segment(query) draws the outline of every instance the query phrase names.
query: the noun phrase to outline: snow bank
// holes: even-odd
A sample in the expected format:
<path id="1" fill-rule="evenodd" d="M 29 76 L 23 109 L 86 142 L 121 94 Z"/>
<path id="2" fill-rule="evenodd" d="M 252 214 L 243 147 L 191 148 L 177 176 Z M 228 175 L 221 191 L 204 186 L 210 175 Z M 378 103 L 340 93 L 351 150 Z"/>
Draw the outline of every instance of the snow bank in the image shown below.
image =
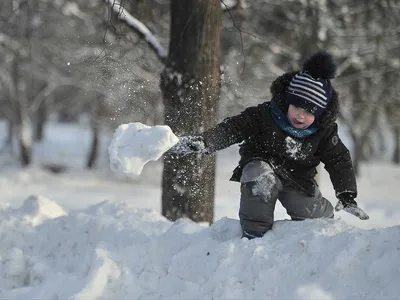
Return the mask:
<path id="1" fill-rule="evenodd" d="M 250 240 L 240 239 L 240 227 L 237 220 L 225 218 L 206 228 L 187 220 L 171 223 L 153 211 L 135 209 L 125 203 L 106 201 L 97 205 L 54 218 L 48 218 L 35 226 L 28 220 L 26 211 L 27 203 L 19 209 L 3 208 L 0 212 L 0 298 L 5 299 L 84 299 L 165 299 L 269 299 L 273 298 L 300 299 L 398 298 L 400 274 L 400 226 L 376 230 L 356 229 L 339 220 L 310 220 L 301 222 L 283 221 L 276 222 L 273 229 L 261 239 Z M 42 210 L 50 204 L 40 206 L 32 216 L 43 215 Z"/>
<path id="2" fill-rule="evenodd" d="M 30 195 L 24 202 L 21 208 L 14 211 L 15 215 L 25 219 L 25 221 L 35 226 L 36 226 L 42 223 L 46 220 L 56 218 L 67 214 L 65 210 L 60 206 L 56 203 L 43 196 L 37 195 Z"/>
<path id="3" fill-rule="evenodd" d="M 145 164 L 151 160 L 157 160 L 168 150 L 180 140 L 171 130 L 169 126 L 164 125 L 152 126 L 148 126 L 138 122 L 135 123 L 123 124 L 118 127 L 115 132 L 109 148 L 111 170 L 120 176 L 139 176 Z"/>

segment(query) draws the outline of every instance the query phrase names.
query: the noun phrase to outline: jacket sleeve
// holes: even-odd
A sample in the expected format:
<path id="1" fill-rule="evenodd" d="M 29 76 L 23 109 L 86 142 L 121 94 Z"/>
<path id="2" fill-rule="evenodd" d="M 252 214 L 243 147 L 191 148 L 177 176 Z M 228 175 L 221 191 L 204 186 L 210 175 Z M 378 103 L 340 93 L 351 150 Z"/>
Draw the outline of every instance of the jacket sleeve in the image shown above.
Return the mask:
<path id="1" fill-rule="evenodd" d="M 257 106 L 251 107 L 246 109 L 238 115 L 226 118 L 214 127 L 204 132 L 202 135 L 207 148 L 212 152 L 224 149 L 234 144 L 241 142 L 252 135 L 259 133 L 262 127 L 261 121 L 263 120 L 262 116 L 266 117 L 267 110 L 264 103 Z"/>
<path id="2" fill-rule="evenodd" d="M 337 198 L 343 193 L 350 193 L 354 194 L 354 199 L 357 195 L 357 187 L 356 180 L 351 157 L 348 149 L 342 142 L 338 135 L 338 130 L 337 123 L 327 130 L 329 131 L 321 141 L 319 149 L 322 162 L 325 164 L 325 168 L 328 172 L 336 194 Z"/>

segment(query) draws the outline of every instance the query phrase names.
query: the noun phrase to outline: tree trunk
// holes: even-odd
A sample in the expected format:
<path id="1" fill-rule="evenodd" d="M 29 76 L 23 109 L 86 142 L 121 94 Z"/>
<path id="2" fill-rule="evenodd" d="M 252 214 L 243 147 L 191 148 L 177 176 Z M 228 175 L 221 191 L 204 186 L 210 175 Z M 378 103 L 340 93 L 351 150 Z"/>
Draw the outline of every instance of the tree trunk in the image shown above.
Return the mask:
<path id="1" fill-rule="evenodd" d="M 31 163 L 32 151 L 32 146 L 31 129 L 30 125 L 29 118 L 24 108 L 21 108 L 21 114 L 20 133 L 19 137 L 20 151 L 20 158 L 22 166 L 27 166 Z"/>
<path id="2" fill-rule="evenodd" d="M 400 164 L 400 127 L 395 125 L 394 130 L 395 146 L 393 158 L 393 162 L 396 164 Z"/>
<path id="3" fill-rule="evenodd" d="M 99 141 L 99 126 L 98 122 L 99 114 L 100 106 L 99 108 L 100 103 L 98 99 L 96 99 L 95 102 L 92 107 L 91 118 L 92 140 L 91 146 L 89 150 L 89 153 L 87 162 L 86 166 L 90 169 L 94 167 L 98 155 Z"/>
<path id="4" fill-rule="evenodd" d="M 92 124 L 92 141 L 89 153 L 87 164 L 87 168 L 91 169 L 92 168 L 94 167 L 96 160 L 98 152 L 99 140 L 99 133 L 98 126 L 94 124 L 93 126 Z"/>
<path id="5" fill-rule="evenodd" d="M 43 140 L 44 134 L 44 125 L 46 121 L 47 114 L 47 110 L 45 101 L 41 101 L 43 102 L 39 105 L 36 116 L 35 130 L 34 133 L 34 139 L 39 142 Z"/>
<path id="6" fill-rule="evenodd" d="M 7 137 L 6 141 L 7 145 L 8 145 L 12 146 L 13 136 L 15 124 L 11 118 L 7 119 Z"/>
<path id="7" fill-rule="evenodd" d="M 19 64 L 21 59 L 18 53 L 15 51 L 15 56 L 12 62 L 12 75 L 13 89 L 14 89 L 12 97 L 13 108 L 18 119 L 20 125 L 19 132 L 20 159 L 22 166 L 27 166 L 31 163 L 32 151 L 32 144 L 31 131 L 26 94 L 26 87 L 20 76 Z"/>
<path id="8" fill-rule="evenodd" d="M 205 130 L 215 125 L 220 92 L 220 75 L 221 52 L 220 39 L 222 24 L 222 11 L 219 0 L 189 0 L 185 1 L 177 0 L 171 0 L 171 26 L 168 62 L 160 77 L 160 87 L 163 94 L 165 124 L 170 126 L 177 136 L 194 134 Z M 164 158 L 164 165 L 162 183 L 162 214 L 172 221 L 182 217 L 187 217 L 197 222 L 213 222 L 215 175 L 215 156 L 193 155 L 182 157 L 167 154 Z"/>

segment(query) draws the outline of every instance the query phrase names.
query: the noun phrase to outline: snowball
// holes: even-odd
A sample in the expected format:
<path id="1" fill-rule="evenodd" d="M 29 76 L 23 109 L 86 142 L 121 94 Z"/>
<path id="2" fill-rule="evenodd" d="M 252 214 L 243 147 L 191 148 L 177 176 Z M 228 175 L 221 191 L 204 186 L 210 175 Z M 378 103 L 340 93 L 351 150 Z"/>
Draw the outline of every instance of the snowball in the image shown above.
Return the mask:
<path id="1" fill-rule="evenodd" d="M 162 155 L 178 142 L 179 138 L 173 133 L 169 126 L 164 125 L 152 126 L 148 126 L 138 122 L 134 122 L 135 123 L 121 124 L 116 130 L 110 145 L 108 149 L 110 157 L 110 166 L 112 171 L 118 175 L 132 176 L 132 177 L 140 175 L 145 164 L 150 160 L 154 161 L 159 159 Z"/>

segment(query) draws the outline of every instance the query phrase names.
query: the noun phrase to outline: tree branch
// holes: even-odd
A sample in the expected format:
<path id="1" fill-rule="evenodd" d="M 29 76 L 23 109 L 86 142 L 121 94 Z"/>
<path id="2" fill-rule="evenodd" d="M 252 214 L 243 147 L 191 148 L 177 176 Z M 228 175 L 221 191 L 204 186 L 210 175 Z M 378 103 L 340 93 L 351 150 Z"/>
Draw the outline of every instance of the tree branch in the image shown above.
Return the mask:
<path id="1" fill-rule="evenodd" d="M 1 33 L 0 34 L 0 45 L 1 45 L 6 48 L 9 49 L 14 52 L 23 52 L 23 50 L 24 48 L 20 42 L 5 34 Z M 26 54 L 25 52 L 24 54 Z"/>
<path id="2" fill-rule="evenodd" d="M 222 0 L 221 1 L 221 6 L 223 10 L 224 11 L 228 11 L 236 9 L 242 9 L 246 7 L 244 0 L 225 0 L 225 2 Z"/>
<path id="3" fill-rule="evenodd" d="M 167 58 L 167 52 L 164 48 L 159 42 L 156 36 L 141 22 L 135 18 L 116 0 L 105 0 L 109 5 L 113 12 L 117 15 L 118 19 L 122 21 L 132 29 L 147 42 L 150 47 L 155 53 L 159 59 L 163 64 L 166 64 Z"/>

